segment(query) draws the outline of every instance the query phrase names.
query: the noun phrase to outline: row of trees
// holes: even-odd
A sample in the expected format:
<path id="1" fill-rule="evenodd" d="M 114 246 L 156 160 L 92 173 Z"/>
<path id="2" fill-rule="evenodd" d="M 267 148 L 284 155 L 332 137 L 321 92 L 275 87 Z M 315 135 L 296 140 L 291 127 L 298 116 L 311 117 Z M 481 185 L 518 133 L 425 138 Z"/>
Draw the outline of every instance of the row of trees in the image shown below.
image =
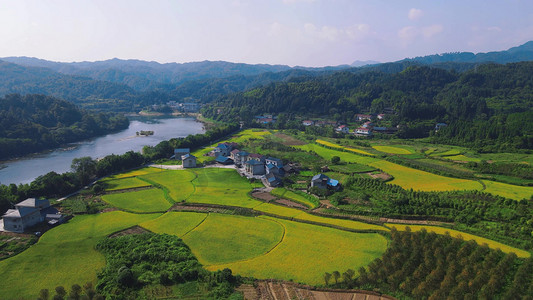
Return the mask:
<path id="1" fill-rule="evenodd" d="M 405 190 L 399 186 L 385 183 L 377 180 L 362 178 L 349 177 L 346 181 L 343 191 L 333 195 L 330 200 L 340 208 L 355 214 L 369 215 L 378 215 L 383 217 L 402 218 L 434 219 L 444 221 L 455 222 L 458 229 L 464 230 L 525 249 L 533 249 L 533 201 L 529 200 L 517 201 L 477 191 L 423 192 Z M 357 205 L 352 202 L 346 202 L 345 199 L 356 201 Z"/>
<path id="2" fill-rule="evenodd" d="M 472 241 L 466 242 L 461 239 L 453 238 L 448 235 L 439 235 L 423 230 L 419 232 L 399 232 L 393 229 L 391 233 L 392 240 L 387 250 L 382 257 L 375 260 L 366 268 L 362 267 L 358 270 L 360 276 L 355 280 L 351 280 L 352 269 L 347 271 L 343 274 L 344 280 L 336 285 L 354 288 L 371 289 L 376 288 L 383 292 L 408 296 L 417 299 L 533 299 L 533 257 L 526 260 L 516 258 L 514 253 L 505 254 L 499 250 L 491 250 L 485 245 L 481 246 Z M 337 271 L 336 281 L 340 277 Z M 325 274 L 324 279 L 326 280 L 329 276 Z"/>

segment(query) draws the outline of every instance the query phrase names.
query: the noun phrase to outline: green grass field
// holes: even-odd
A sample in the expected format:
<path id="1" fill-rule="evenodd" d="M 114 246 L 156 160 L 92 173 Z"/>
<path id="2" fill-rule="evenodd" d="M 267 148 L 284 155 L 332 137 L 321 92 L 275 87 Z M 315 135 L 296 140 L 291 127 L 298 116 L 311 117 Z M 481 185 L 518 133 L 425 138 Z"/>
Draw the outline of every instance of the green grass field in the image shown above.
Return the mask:
<path id="1" fill-rule="evenodd" d="M 252 187 L 248 180 L 240 176 L 234 169 L 214 168 L 194 169 L 198 176 L 192 182 L 195 187 L 195 191 L 187 200 L 187 202 L 196 203 L 202 203 L 235 206 L 246 207 L 250 208 L 258 205 L 262 202 L 253 199 L 248 196 L 248 192 L 250 192 Z"/>
<path id="2" fill-rule="evenodd" d="M 487 188 L 483 191 L 493 194 L 512 199 L 519 200 L 526 199 L 530 199 L 533 194 L 533 187 L 520 186 L 514 185 L 498 182 L 486 180 L 482 180 L 486 187 Z"/>
<path id="3" fill-rule="evenodd" d="M 328 166 L 331 170 L 342 173 L 350 174 L 355 173 L 362 173 L 371 172 L 376 170 L 376 168 L 369 166 L 356 163 L 348 163 L 350 164 L 340 165 L 332 165 Z"/>
<path id="4" fill-rule="evenodd" d="M 275 189 L 271 191 L 271 194 L 276 196 L 294 201 L 304 205 L 310 208 L 314 208 L 318 206 L 319 204 L 319 200 L 310 195 L 302 195 L 298 193 L 288 190 L 285 188 L 275 188 Z"/>
<path id="5" fill-rule="evenodd" d="M 466 241 L 472 240 L 476 241 L 479 245 L 486 244 L 493 249 L 499 249 L 506 253 L 514 252 L 520 257 L 525 258 L 530 257 L 531 254 L 529 252 L 519 249 L 488 239 L 470 234 L 455 230 L 442 227 L 435 226 L 415 225 L 408 225 L 387 223 L 385 225 L 392 228 L 393 227 L 400 231 L 405 231 L 406 227 L 410 227 L 411 231 L 419 231 L 424 228 L 429 232 L 434 232 L 438 234 L 446 234 L 448 231 L 452 237 L 460 237 Z"/>
<path id="6" fill-rule="evenodd" d="M 95 250 L 94 247 L 98 241 L 113 233 L 130 227 L 159 216 L 158 214 L 145 214 L 141 215 L 116 211 L 102 214 L 77 216 L 68 222 L 45 233 L 35 245 L 18 255 L 0 262 L 0 271 L 2 275 L 2 282 L 0 290 L 0 299 L 36 299 L 41 289 L 53 289 L 57 286 L 61 285 L 68 288 L 74 284 L 82 285 L 89 281 L 96 282 L 96 274 L 105 264 L 104 256 Z"/>
<path id="7" fill-rule="evenodd" d="M 141 176 L 142 179 L 145 179 L 150 182 L 154 182 L 163 186 L 167 188 L 170 196 L 174 201 L 178 202 L 186 200 L 195 190 L 192 180 L 196 179 L 196 175 L 193 171 L 187 170 L 178 170 L 174 171 L 168 170 L 160 172 Z"/>
<path id="8" fill-rule="evenodd" d="M 172 204 L 167 201 L 162 190 L 154 188 L 152 189 L 143 190 L 132 192 L 108 194 L 100 197 L 106 202 L 120 209 L 133 212 L 162 212 L 168 210 Z"/>
<path id="9" fill-rule="evenodd" d="M 323 273 L 337 270 L 342 272 L 348 268 L 356 270 L 382 255 L 387 247 L 387 241 L 383 236 L 373 233 L 353 233 L 335 229 L 266 217 L 260 217 L 266 220 L 275 221 L 285 227 L 285 235 L 282 242 L 269 253 L 249 260 L 225 264 L 211 265 L 206 269 L 215 270 L 229 268 L 236 274 L 255 277 L 260 279 L 273 278 L 313 284 L 323 284 Z"/>
<path id="10" fill-rule="evenodd" d="M 184 236 L 183 239 L 195 255 L 203 265 L 208 265 L 232 262 L 248 259 L 263 255 L 269 251 L 279 243 L 284 235 L 284 228 L 278 223 L 268 219 L 218 214 L 209 214 L 206 220 L 193 230 Z"/>
<path id="11" fill-rule="evenodd" d="M 395 177 L 390 183 L 398 185 L 406 189 L 411 189 L 422 191 L 440 191 L 463 190 L 481 190 L 482 186 L 479 182 L 471 180 L 454 178 L 442 176 L 419 170 L 403 166 L 386 161 L 379 161 L 371 164 L 371 166 L 378 168 Z"/>
<path id="12" fill-rule="evenodd" d="M 376 146 L 372 146 L 375 150 L 386 153 L 393 154 L 411 154 L 414 152 L 407 150 L 407 149 L 395 146 L 388 146 L 374 145 Z"/>
<path id="13" fill-rule="evenodd" d="M 106 186 L 106 191 L 112 191 L 124 189 L 137 188 L 142 187 L 146 187 L 150 186 L 150 184 L 135 177 L 126 177 L 126 178 L 107 180 L 102 181 Z"/>
<path id="14" fill-rule="evenodd" d="M 481 160 L 482 159 L 467 156 L 460 154 L 462 155 L 457 155 L 445 156 L 442 158 L 454 161 L 467 162 L 480 162 Z"/>

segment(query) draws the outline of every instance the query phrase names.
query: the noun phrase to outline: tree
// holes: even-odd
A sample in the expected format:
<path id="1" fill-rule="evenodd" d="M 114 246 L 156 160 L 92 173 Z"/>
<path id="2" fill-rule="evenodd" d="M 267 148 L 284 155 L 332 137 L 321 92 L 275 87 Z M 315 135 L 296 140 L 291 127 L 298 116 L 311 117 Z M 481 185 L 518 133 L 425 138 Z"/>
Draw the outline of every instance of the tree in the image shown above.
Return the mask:
<path id="1" fill-rule="evenodd" d="M 339 271 L 334 271 L 332 274 L 335 280 L 336 285 L 338 282 L 339 277 L 340 279 L 341 273 L 340 275 Z"/>
<path id="2" fill-rule="evenodd" d="M 73 284 L 75 285 L 72 285 L 70 294 L 69 295 L 69 300 L 71 299 L 74 300 L 79 300 L 82 290 L 81 286 L 77 284 Z"/>
<path id="3" fill-rule="evenodd" d="M 63 286 L 59 286 L 55 288 L 56 294 L 54 297 L 54 299 L 57 299 L 59 296 L 59 299 L 64 299 L 64 298 L 67 293 L 64 287 Z"/>
<path id="4" fill-rule="evenodd" d="M 332 275 L 332 274 L 327 272 L 324 274 L 324 278 L 326 286 L 330 285 L 329 284 L 329 280 L 331 279 Z"/>
<path id="5" fill-rule="evenodd" d="M 331 162 L 334 164 L 338 164 L 340 161 L 340 157 L 338 156 L 334 156 L 331 158 Z"/>
<path id="6" fill-rule="evenodd" d="M 39 295 L 39 300 L 48 300 L 49 298 L 49 290 L 47 289 L 41 289 Z"/>
<path id="7" fill-rule="evenodd" d="M 90 157 L 83 157 L 79 158 L 72 159 L 71 169 L 77 174 L 80 181 L 83 186 L 89 183 L 91 179 L 95 176 L 96 172 L 96 162 Z"/>

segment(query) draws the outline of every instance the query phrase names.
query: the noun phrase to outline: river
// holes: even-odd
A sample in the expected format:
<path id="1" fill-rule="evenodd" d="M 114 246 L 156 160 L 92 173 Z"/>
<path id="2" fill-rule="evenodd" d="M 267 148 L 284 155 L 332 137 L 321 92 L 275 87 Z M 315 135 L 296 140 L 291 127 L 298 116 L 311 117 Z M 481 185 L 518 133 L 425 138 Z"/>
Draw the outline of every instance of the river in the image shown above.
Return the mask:
<path id="1" fill-rule="evenodd" d="M 74 158 L 89 156 L 93 158 L 100 158 L 110 154 L 122 154 L 130 150 L 139 151 L 146 145 L 155 145 L 164 140 L 180 137 L 185 137 L 191 134 L 204 133 L 203 124 L 191 118 L 145 117 L 132 117 L 128 128 L 122 131 L 72 144 L 67 147 L 43 153 L 23 157 L 15 160 L 0 162 L 0 184 L 21 183 L 29 183 L 39 176 L 54 171 L 58 173 L 62 173 L 70 170 L 71 163 Z M 136 136 L 136 131 L 149 130 L 154 131 L 154 135 L 150 136 Z"/>

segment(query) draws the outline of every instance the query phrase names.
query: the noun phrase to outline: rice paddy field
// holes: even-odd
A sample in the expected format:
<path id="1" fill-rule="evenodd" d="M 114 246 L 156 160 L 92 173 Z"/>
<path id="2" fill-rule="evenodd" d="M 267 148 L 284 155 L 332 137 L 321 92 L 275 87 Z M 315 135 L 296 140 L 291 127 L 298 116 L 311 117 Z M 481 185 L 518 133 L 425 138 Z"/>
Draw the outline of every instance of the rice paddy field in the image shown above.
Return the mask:
<path id="1" fill-rule="evenodd" d="M 342 272 L 349 267 L 355 270 L 366 265 L 372 260 L 381 256 L 387 248 L 387 239 L 381 235 L 374 233 L 355 233 L 313 225 L 265 217 L 259 217 L 277 222 L 285 228 L 285 234 L 281 243 L 266 254 L 250 259 L 241 261 L 208 266 L 207 269 L 214 270 L 229 268 L 235 273 L 245 276 L 251 276 L 261 279 L 274 278 L 310 284 L 323 284 L 323 273 L 337 270 Z"/>
<path id="2" fill-rule="evenodd" d="M 106 178 L 106 180 L 113 179 L 123 178 L 132 177 L 143 175 L 160 172 L 160 169 L 148 167 L 147 168 L 143 168 L 115 175 L 110 176 Z"/>
<path id="3" fill-rule="evenodd" d="M 162 170 L 161 172 L 148 174 L 140 177 L 149 182 L 155 183 L 165 187 L 168 191 L 170 196 L 175 202 L 179 202 L 188 199 L 195 190 L 194 186 L 191 182 L 198 176 L 193 171 L 189 170 Z"/>
<path id="4" fill-rule="evenodd" d="M 0 271 L 2 275 L 2 281 L 0 291 L 0 299 L 35 299 L 43 288 L 52 289 L 60 285 L 69 287 L 74 284 L 82 285 L 89 281 L 95 282 L 97 273 L 105 264 L 104 256 L 93 248 L 97 242 L 108 235 L 157 217 L 160 214 L 134 214 L 123 212 L 116 211 L 100 214 L 78 216 L 68 222 L 45 233 L 36 244 L 25 251 L 13 257 L 0 262 Z"/>
<path id="5" fill-rule="evenodd" d="M 375 154 L 371 153 L 368 152 L 360 149 L 349 147 L 339 145 L 323 140 L 317 139 L 315 142 L 322 145 L 334 148 L 336 148 L 349 151 L 360 154 L 371 156 L 375 156 Z"/>
<path id="6" fill-rule="evenodd" d="M 309 198 L 314 196 L 309 195 L 305 196 L 292 191 L 288 190 L 284 188 L 275 188 L 275 189 L 271 191 L 271 194 L 276 196 L 294 201 L 304 205 L 308 207 L 309 208 L 313 208 L 317 207 L 319 203 L 319 199 L 315 199 L 314 201 L 309 199 Z"/>
<path id="7" fill-rule="evenodd" d="M 197 177 L 192 182 L 195 188 L 195 192 L 187 199 L 187 202 L 213 204 L 246 207 L 250 208 L 258 205 L 262 202 L 250 198 L 247 194 L 251 191 L 252 187 L 249 181 L 239 175 L 234 169 L 216 168 L 205 168 L 203 169 L 196 169 Z"/>
<path id="8" fill-rule="evenodd" d="M 448 232 L 452 237 L 465 239 L 463 240 L 467 241 L 472 240 L 476 241 L 479 245 L 487 244 L 489 248 L 495 249 L 499 249 L 506 253 L 514 252 L 519 257 L 526 258 L 532 256 L 529 252 L 519 249 L 488 239 L 459 231 L 442 227 L 435 226 L 415 225 L 408 225 L 387 223 L 385 225 L 392 228 L 393 227 L 400 231 L 405 231 L 408 226 L 412 231 L 419 231 L 423 229 L 427 230 L 429 232 L 433 232 L 444 235 Z"/>
<path id="9" fill-rule="evenodd" d="M 381 161 L 372 163 L 371 166 L 378 168 L 395 177 L 390 183 L 398 185 L 406 189 L 411 189 L 421 191 L 440 191 L 463 190 L 480 190 L 484 187 L 479 182 L 466 179 L 460 179 L 442 176 L 427 172 L 403 166 L 386 161 Z"/>
<path id="10" fill-rule="evenodd" d="M 330 161 L 333 156 L 339 156 L 342 162 L 356 163 L 363 164 L 368 164 L 381 160 L 376 158 L 348 153 L 349 152 L 335 150 L 323 147 L 316 144 L 306 144 L 308 145 L 295 146 L 293 147 L 308 151 L 312 151 L 316 153 L 320 156 Z"/>
<path id="11" fill-rule="evenodd" d="M 465 156 L 467 155 L 459 154 L 461 155 L 456 155 L 446 156 L 442 157 L 442 158 L 454 161 L 467 162 L 480 162 L 481 160 L 481 159 L 473 157 Z"/>
<path id="12" fill-rule="evenodd" d="M 167 212 L 159 217 L 142 223 L 141 222 L 140 226 L 153 232 L 163 234 L 163 233 L 168 234 L 175 235 L 179 237 L 182 237 L 190 231 L 199 225 L 207 218 L 208 214 L 204 213 L 190 212 Z"/>
<path id="13" fill-rule="evenodd" d="M 105 190 L 108 191 L 112 191 L 126 189 L 145 187 L 151 186 L 150 184 L 135 177 L 127 177 L 125 178 L 108 180 L 102 181 L 106 186 Z"/>
<path id="14" fill-rule="evenodd" d="M 169 209 L 172 204 L 165 199 L 164 191 L 154 188 L 153 189 L 149 189 L 132 192 L 118 193 L 108 194 L 101 196 L 102 200 L 116 207 L 127 211 L 140 213 L 155 212 L 163 212 Z"/>
<path id="15" fill-rule="evenodd" d="M 397 146 L 386 146 L 374 145 L 373 148 L 378 151 L 391 154 L 410 154 L 414 153 L 414 152 L 404 148 Z"/>
<path id="16" fill-rule="evenodd" d="M 484 191 L 490 193 L 512 199 L 519 200 L 526 199 L 530 199 L 533 195 L 533 187 L 522 186 L 512 185 L 504 183 L 486 180 L 482 180 L 486 187 Z"/>

